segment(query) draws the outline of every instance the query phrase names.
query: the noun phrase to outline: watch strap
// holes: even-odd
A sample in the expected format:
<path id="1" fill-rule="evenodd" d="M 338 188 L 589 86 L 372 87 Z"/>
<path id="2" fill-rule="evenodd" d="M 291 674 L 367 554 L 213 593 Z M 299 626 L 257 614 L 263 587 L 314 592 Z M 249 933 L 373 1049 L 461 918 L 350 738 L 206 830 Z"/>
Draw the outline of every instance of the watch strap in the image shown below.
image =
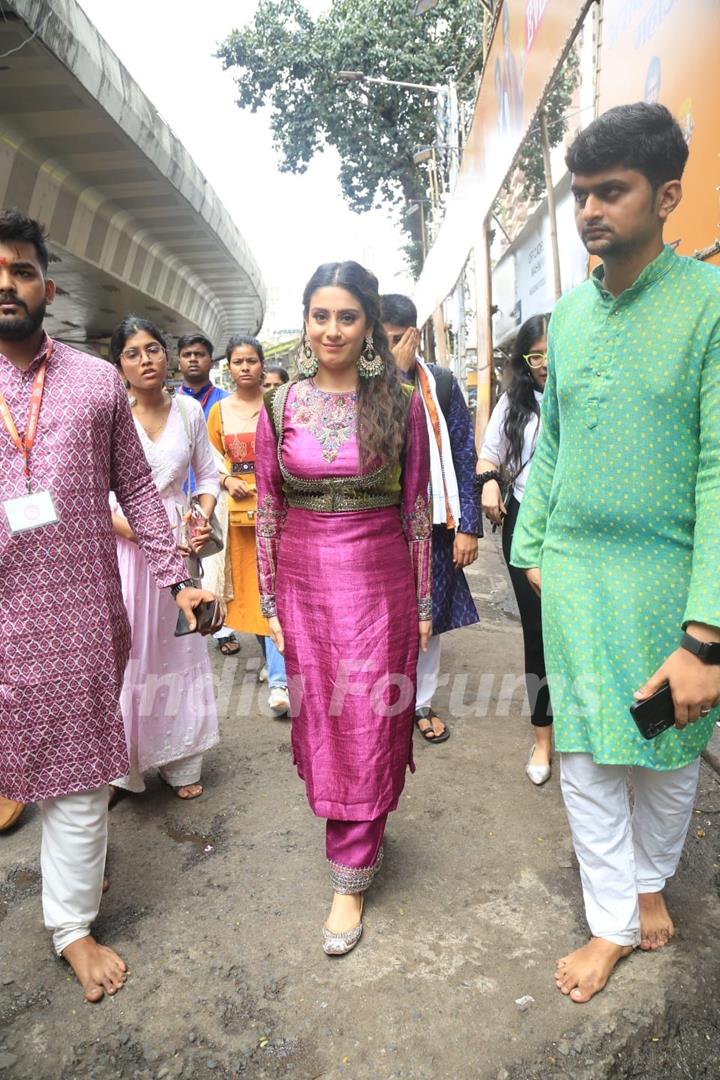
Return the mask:
<path id="1" fill-rule="evenodd" d="M 190 579 L 184 579 L 184 580 L 176 583 L 170 586 L 170 591 L 174 599 L 182 589 L 193 587 L 194 582 Z"/>
<path id="2" fill-rule="evenodd" d="M 704 642 L 700 641 L 686 632 L 682 636 L 680 646 L 693 654 L 706 663 L 713 664 L 720 664 L 720 642 Z"/>

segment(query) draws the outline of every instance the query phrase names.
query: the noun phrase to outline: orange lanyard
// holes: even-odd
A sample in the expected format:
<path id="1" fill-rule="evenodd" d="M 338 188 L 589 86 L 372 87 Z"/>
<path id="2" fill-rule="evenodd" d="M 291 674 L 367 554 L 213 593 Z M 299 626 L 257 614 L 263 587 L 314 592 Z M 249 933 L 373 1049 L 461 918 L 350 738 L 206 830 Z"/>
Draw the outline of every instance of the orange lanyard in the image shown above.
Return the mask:
<path id="1" fill-rule="evenodd" d="M 24 436 L 20 437 L 11 413 L 4 395 L 0 391 L 0 418 L 14 445 L 23 458 L 24 464 L 24 474 L 27 492 L 31 493 L 31 477 L 29 465 L 29 458 L 36 436 L 46 376 L 48 361 L 51 355 L 54 343 L 50 341 L 47 353 L 37 370 L 33 383 L 28 420 Z"/>

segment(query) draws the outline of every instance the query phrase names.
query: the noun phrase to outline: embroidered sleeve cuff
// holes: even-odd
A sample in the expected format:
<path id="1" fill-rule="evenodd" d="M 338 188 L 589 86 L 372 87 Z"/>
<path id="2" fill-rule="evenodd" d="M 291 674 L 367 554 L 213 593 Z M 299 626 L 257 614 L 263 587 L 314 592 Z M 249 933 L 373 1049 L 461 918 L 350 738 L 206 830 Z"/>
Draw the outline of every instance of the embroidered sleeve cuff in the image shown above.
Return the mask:
<path id="1" fill-rule="evenodd" d="M 260 603 L 261 611 L 264 617 L 267 618 L 275 617 L 277 613 L 276 610 L 276 606 L 275 597 L 270 595 L 260 597 Z"/>
<path id="2" fill-rule="evenodd" d="M 431 620 L 432 618 L 432 597 L 421 599 L 418 602 L 418 616 L 420 621 Z"/>

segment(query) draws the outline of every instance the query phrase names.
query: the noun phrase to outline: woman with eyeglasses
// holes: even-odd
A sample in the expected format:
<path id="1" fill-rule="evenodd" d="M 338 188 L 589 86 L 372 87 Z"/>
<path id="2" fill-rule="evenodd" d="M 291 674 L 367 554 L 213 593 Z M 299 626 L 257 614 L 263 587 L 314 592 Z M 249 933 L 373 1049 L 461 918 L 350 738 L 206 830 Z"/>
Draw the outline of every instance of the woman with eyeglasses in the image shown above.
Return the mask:
<path id="1" fill-rule="evenodd" d="M 204 792 L 200 781 L 203 753 L 218 742 L 218 724 L 210 663 L 204 639 L 196 633 L 174 637 L 178 611 L 169 591 L 156 588 L 133 532 L 120 507 L 114 504 L 113 517 L 123 595 L 132 631 L 132 645 L 121 697 L 131 771 L 111 785 L 111 804 L 121 789 L 144 792 L 143 773 L 156 768 L 162 780 L 183 800 L 194 799 Z M 186 397 L 171 397 L 164 388 L 168 369 L 166 342 L 158 329 L 146 319 L 129 316 L 114 330 L 110 344 L 111 358 L 120 369 L 128 388 L 136 429 L 171 524 L 175 526 L 185 502 L 183 488 L 192 465 L 199 504 L 208 521 L 212 515 L 220 488 L 200 403 Z M 210 525 L 197 529 L 191 545 L 199 550 L 210 536 Z"/>
<path id="2" fill-rule="evenodd" d="M 526 768 L 529 779 L 536 785 L 544 784 L 551 775 L 552 740 L 552 716 L 547 688 L 542 636 L 540 599 L 530 586 L 524 571 L 512 567 L 509 561 L 513 534 L 540 428 L 540 408 L 547 375 L 547 327 L 550 315 L 542 314 L 531 317 L 523 323 L 515 340 L 510 359 L 511 380 L 508 389 L 500 398 L 487 426 L 477 468 L 482 492 L 482 506 L 487 519 L 495 525 L 502 525 L 502 547 L 519 609 L 523 633 L 527 689 L 534 735 L 534 742 Z M 500 487 L 505 490 L 505 501 Z"/>

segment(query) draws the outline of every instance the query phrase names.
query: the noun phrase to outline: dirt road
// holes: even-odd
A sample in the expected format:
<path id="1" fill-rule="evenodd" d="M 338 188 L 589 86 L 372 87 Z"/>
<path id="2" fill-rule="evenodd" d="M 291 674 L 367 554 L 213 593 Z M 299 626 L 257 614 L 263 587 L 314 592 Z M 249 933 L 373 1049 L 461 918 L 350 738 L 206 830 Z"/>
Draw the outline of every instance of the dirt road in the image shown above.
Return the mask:
<path id="1" fill-rule="evenodd" d="M 446 636 L 443 669 L 449 676 L 436 701 L 452 719 L 452 738 L 441 747 L 416 742 L 417 769 L 388 828 L 385 865 L 366 903 L 366 932 L 358 948 L 346 958 L 329 959 L 321 952 L 319 931 L 330 899 L 321 822 L 312 817 L 290 759 L 288 724 L 258 712 L 257 646 L 246 637 L 240 657 L 224 659 L 213 649 L 223 721 L 221 745 L 206 757 L 206 797 L 184 805 L 152 778 L 145 796 L 126 798 L 110 813 L 109 888 L 97 933 L 127 958 L 133 975 L 117 999 L 86 1006 L 65 964 L 53 958 L 40 916 L 39 815 L 32 807 L 13 831 L 0 837 L 0 1077 L 29 1078 L 314 1078 L 366 1080 L 528 1080 L 532 1078 L 718 1077 L 720 782 L 707 765 L 680 873 L 668 890 L 680 935 L 670 947 L 656 954 L 637 953 L 621 966 L 607 990 L 588 1006 L 576 1006 L 554 990 L 553 961 L 585 939 L 581 896 L 556 778 L 534 790 L 522 772 L 531 741 L 522 703 L 520 625 L 509 615 L 505 574 L 494 541 L 487 540 L 471 579 L 483 616 L 478 626 Z M 533 1000 L 523 1012 L 515 1001 L 528 994 Z"/>

